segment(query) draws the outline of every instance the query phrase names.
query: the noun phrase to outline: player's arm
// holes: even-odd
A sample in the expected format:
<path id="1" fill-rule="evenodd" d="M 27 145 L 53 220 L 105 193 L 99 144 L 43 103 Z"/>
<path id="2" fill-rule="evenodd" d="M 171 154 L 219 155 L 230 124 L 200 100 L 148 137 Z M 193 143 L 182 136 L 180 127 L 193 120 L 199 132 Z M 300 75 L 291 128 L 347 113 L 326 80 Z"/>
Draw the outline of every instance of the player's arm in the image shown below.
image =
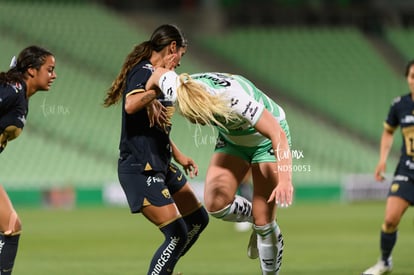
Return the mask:
<path id="1" fill-rule="evenodd" d="M 283 206 L 287 206 L 291 204 L 293 199 L 292 170 L 292 161 L 289 143 L 285 133 L 276 119 L 268 110 L 264 109 L 261 115 L 254 126 L 257 131 L 271 140 L 273 149 L 277 163 L 276 164 L 275 171 L 278 175 L 278 184 L 270 196 L 268 202 L 275 200 L 279 204 Z"/>
<path id="2" fill-rule="evenodd" d="M 385 179 L 384 175 L 386 171 L 386 162 L 388 158 L 390 150 L 391 150 L 393 142 L 394 135 L 395 128 L 391 127 L 387 124 L 385 123 L 383 132 L 381 137 L 380 148 L 380 154 L 378 163 L 375 170 L 375 178 L 377 181 L 381 181 Z"/>
<path id="3" fill-rule="evenodd" d="M 190 178 L 194 178 L 193 177 L 198 175 L 198 167 L 197 165 L 192 158 L 189 157 L 182 153 L 171 139 L 170 138 L 170 143 L 174 160 L 182 166 L 186 175 L 190 175 Z"/>
<path id="4" fill-rule="evenodd" d="M 146 85 L 146 89 L 149 90 L 153 90 L 158 91 L 164 93 L 165 97 L 169 97 L 172 96 L 168 94 L 168 90 L 172 90 L 170 91 L 174 93 L 175 96 L 176 92 L 177 86 L 176 80 L 178 76 L 174 71 L 160 67 L 153 72 L 151 76 L 148 80 Z M 168 77 L 166 76 L 162 77 L 163 75 L 167 73 L 168 72 L 174 75 L 174 77 Z"/>
<path id="5" fill-rule="evenodd" d="M 156 90 L 152 89 L 148 90 L 141 89 L 137 89 L 132 91 L 126 95 L 125 104 L 124 108 L 127 114 L 133 114 L 149 105 L 157 96 L 158 94 Z"/>

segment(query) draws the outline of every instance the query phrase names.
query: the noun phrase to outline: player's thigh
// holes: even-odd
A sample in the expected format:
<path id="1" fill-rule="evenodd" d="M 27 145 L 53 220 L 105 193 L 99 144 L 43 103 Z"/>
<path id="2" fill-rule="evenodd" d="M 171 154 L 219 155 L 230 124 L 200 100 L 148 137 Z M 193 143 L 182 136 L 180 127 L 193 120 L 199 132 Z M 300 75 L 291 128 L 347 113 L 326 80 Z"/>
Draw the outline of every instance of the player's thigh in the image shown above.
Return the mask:
<path id="1" fill-rule="evenodd" d="M 398 225 L 403 215 L 407 209 L 410 205 L 410 203 L 404 199 L 400 197 L 396 196 L 389 196 L 387 199 L 386 203 L 385 212 L 385 216 L 384 221 L 387 225 L 396 226 Z"/>
<path id="2" fill-rule="evenodd" d="M 204 190 L 204 198 L 207 204 L 208 205 L 211 200 L 219 199 L 224 200 L 229 200 L 228 204 L 232 201 L 237 190 L 238 185 L 241 183 L 249 168 L 249 163 L 241 158 L 231 155 L 223 153 L 214 153 L 211 159 L 207 172 Z"/>
<path id="3" fill-rule="evenodd" d="M 181 189 L 176 192 L 172 195 L 175 202 L 178 208 L 180 213 L 184 216 L 191 213 L 200 207 L 201 203 L 197 196 L 196 195 L 190 184 L 187 182 Z"/>
<path id="4" fill-rule="evenodd" d="M 181 215 L 175 203 L 171 203 L 171 204 L 161 206 L 149 205 L 143 207 L 141 211 L 144 216 L 150 221 L 157 226 L 161 226 L 178 218 L 182 216 Z"/>
<path id="5" fill-rule="evenodd" d="M 0 231 L 3 232 L 8 231 L 6 230 L 20 231 L 21 227 L 20 221 L 18 217 L 16 217 L 16 222 L 11 226 L 14 228 L 9 228 L 10 226 L 11 218 L 13 218 L 13 215 L 17 215 L 9 198 L 6 192 L 2 186 L 0 184 Z"/>
<path id="6" fill-rule="evenodd" d="M 259 163 L 252 164 L 253 193 L 253 198 L 252 202 L 253 206 L 253 215 L 256 225 L 262 225 L 267 224 L 275 218 L 276 205 L 272 202 L 273 203 L 268 203 L 267 201 L 271 194 L 273 190 L 277 185 L 277 175 L 275 167 L 277 163 L 273 162 L 265 162 Z"/>

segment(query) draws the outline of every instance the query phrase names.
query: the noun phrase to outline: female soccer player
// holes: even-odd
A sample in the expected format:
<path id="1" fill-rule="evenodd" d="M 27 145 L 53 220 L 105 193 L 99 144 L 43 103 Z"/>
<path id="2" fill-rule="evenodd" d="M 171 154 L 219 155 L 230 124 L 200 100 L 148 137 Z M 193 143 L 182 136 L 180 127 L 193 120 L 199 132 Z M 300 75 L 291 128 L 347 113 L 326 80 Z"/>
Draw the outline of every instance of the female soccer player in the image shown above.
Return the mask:
<path id="1" fill-rule="evenodd" d="M 162 25 L 156 29 L 149 40 L 136 46 L 126 59 L 121 71 L 113 83 L 105 100 L 105 106 L 110 106 L 122 99 L 123 103 L 122 114 L 122 128 L 120 144 L 120 156 L 118 164 L 118 174 L 121 185 L 125 193 L 132 213 L 140 212 L 160 229 L 165 236 L 165 240 L 154 254 L 147 274 L 171 274 L 179 258 L 185 254 L 195 242 L 208 223 L 208 213 L 197 198 L 183 174 L 171 161 L 171 156 L 184 168 L 186 173 L 190 172 L 190 176 L 198 174 L 198 169 L 192 159 L 182 154 L 171 141 L 169 135 L 171 127 L 170 121 L 173 111 L 172 102 L 165 98 L 160 96 L 153 90 L 146 90 L 145 86 L 155 67 L 167 67 L 172 69 L 179 65 L 181 58 L 186 52 L 187 42 L 182 33 L 175 25 Z M 154 113 L 165 113 L 164 107 L 167 111 L 166 123 L 153 125 Z"/>
<path id="2" fill-rule="evenodd" d="M 4 150 L 8 142 L 18 137 L 22 131 L 25 124 L 28 111 L 28 99 L 39 90 L 48 91 L 56 78 L 55 67 L 55 59 L 52 53 L 47 50 L 37 46 L 29 46 L 21 51 L 17 59 L 13 58 L 10 68 L 7 72 L 0 72 L 0 153 Z M 17 252 L 19 238 L 21 231 L 21 222 L 4 188 L 0 184 L 0 274 L 5 275 L 11 274 Z"/>
<path id="3" fill-rule="evenodd" d="M 176 104 L 180 113 L 191 122 L 206 125 L 215 125 L 218 129 L 219 135 L 215 150 L 209 165 L 206 177 L 204 198 L 207 210 L 215 217 L 228 221 L 249 221 L 254 223 L 253 228 L 255 232 L 252 236 L 248 252 L 249 257 L 253 258 L 260 257 L 261 268 L 263 274 L 279 274 L 283 249 L 283 240 L 279 227 L 275 221 L 276 211 L 276 205 L 287 206 L 292 203 L 293 191 L 291 172 L 290 139 L 289 129 L 283 109 L 268 97 L 248 80 L 241 76 L 221 73 L 202 73 L 191 75 L 183 74 L 178 77 L 176 72 L 158 68 L 147 82 L 147 89 L 159 88 L 163 94 Z M 250 167 L 253 180 L 253 197 L 252 204 L 246 199 L 236 195 L 237 187 L 242 181 Z"/>
<path id="4" fill-rule="evenodd" d="M 383 182 L 386 169 L 386 163 L 393 141 L 393 136 L 396 129 L 400 126 L 403 139 L 400 160 L 395 170 L 393 179 L 391 184 L 386 202 L 385 215 L 380 234 L 380 242 L 381 256 L 377 263 L 362 273 L 364 275 L 380 275 L 391 271 L 393 266 L 391 254 L 397 240 L 397 236 L 398 226 L 403 215 L 409 206 L 414 204 L 414 148 L 413 144 L 414 138 L 414 117 L 413 113 L 414 107 L 414 59 L 406 65 L 405 75 L 410 92 L 394 99 L 389 110 L 388 115 L 384 123 L 384 128 L 381 139 L 379 161 L 375 170 L 375 179 Z"/>

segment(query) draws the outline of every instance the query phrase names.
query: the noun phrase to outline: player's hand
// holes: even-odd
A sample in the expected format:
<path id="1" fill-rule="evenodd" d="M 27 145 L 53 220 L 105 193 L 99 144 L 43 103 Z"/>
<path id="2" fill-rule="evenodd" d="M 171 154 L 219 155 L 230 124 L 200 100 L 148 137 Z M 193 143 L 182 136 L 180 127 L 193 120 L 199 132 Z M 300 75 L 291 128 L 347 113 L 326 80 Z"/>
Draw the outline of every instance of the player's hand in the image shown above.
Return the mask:
<path id="1" fill-rule="evenodd" d="M 190 176 L 190 178 L 193 178 L 198 175 L 198 166 L 194 161 L 194 160 L 182 154 L 181 156 L 175 159 L 183 168 L 185 174 Z"/>
<path id="2" fill-rule="evenodd" d="M 374 176 L 376 181 L 382 182 L 385 178 L 384 174 L 386 170 L 386 163 L 384 163 L 380 162 L 376 167 Z"/>
<path id="3" fill-rule="evenodd" d="M 177 53 L 173 53 L 164 57 L 164 68 L 165 68 L 169 70 L 174 70 L 178 65 L 178 55 Z"/>
<path id="4" fill-rule="evenodd" d="M 287 207 L 291 205 L 293 201 L 293 193 L 294 189 L 291 183 L 281 182 L 275 187 L 270 196 L 267 202 L 270 203 L 270 202 L 275 201 L 275 203 L 281 207 Z"/>
<path id="5" fill-rule="evenodd" d="M 157 99 L 154 99 L 147 107 L 147 113 L 149 120 L 150 124 L 150 128 L 156 125 L 164 129 L 168 121 L 168 118 L 167 111 L 166 107 L 161 104 Z"/>

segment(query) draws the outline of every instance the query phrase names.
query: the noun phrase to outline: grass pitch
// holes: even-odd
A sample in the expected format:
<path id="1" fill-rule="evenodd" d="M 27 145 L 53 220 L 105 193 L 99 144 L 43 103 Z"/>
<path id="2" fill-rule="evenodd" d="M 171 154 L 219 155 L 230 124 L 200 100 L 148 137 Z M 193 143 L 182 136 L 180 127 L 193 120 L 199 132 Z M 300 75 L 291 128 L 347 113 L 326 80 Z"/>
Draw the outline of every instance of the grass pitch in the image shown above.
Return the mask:
<path id="1" fill-rule="evenodd" d="M 42 274 L 64 275 L 145 274 L 152 255 L 162 239 L 161 233 L 141 215 L 132 215 L 127 208 L 84 207 L 72 210 L 35 209 L 21 208 L 17 210 L 23 222 L 23 232 L 13 275 L 38 275 Z M 279 210 L 278 220 L 285 238 L 285 250 L 281 275 L 342 275 L 359 274 L 366 268 L 375 263 L 379 254 L 379 231 L 383 216 L 384 202 L 348 204 L 335 202 L 323 202 L 312 203 L 298 202 L 289 208 Z M 181 271 L 185 275 L 248 275 L 261 274 L 258 260 L 252 260 L 246 257 L 246 248 L 250 232 L 236 232 L 232 223 L 228 223 L 211 218 L 209 226 L 191 251 L 177 265 L 175 272 Z M 393 275 L 414 275 L 414 266 L 411 250 L 414 245 L 413 215 L 409 210 L 405 215 L 401 224 L 398 242 L 393 254 L 394 266 Z"/>

